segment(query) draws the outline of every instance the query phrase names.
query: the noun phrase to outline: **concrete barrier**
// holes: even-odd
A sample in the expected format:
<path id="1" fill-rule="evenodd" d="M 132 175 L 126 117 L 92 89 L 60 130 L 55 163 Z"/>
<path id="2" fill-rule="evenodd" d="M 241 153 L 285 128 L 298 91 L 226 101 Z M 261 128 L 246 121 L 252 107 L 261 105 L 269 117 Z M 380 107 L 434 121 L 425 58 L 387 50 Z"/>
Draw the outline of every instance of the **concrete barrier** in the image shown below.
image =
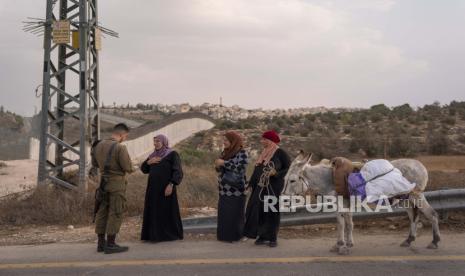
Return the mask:
<path id="1" fill-rule="evenodd" d="M 159 134 L 164 134 L 169 138 L 172 146 L 199 132 L 208 130 L 214 127 L 214 123 L 206 118 L 199 117 L 199 118 L 185 115 L 178 118 L 170 119 L 167 124 L 159 124 L 152 130 L 150 129 L 150 125 L 144 127 L 145 129 L 145 133 L 137 138 L 123 142 L 127 147 L 129 153 L 134 162 L 139 162 L 147 157 L 148 154 L 153 151 L 153 137 Z M 35 138 L 30 138 L 30 146 L 29 159 L 38 161 L 39 157 L 40 141 Z M 48 155 L 50 160 L 54 160 L 55 150 L 55 144 L 53 143 L 49 146 Z M 78 156 L 74 153 L 70 151 L 65 153 L 65 157 L 71 160 L 77 160 Z M 71 166 L 66 169 L 68 170 L 76 169 L 78 166 Z M 90 148 L 86 155 L 90 158 Z M 88 163 L 90 160 L 88 157 Z"/>
<path id="2" fill-rule="evenodd" d="M 190 119 L 183 119 L 172 123 L 138 138 L 125 142 L 127 148 L 130 155 L 133 160 L 141 160 L 146 158 L 149 153 L 153 151 L 153 137 L 159 134 L 163 134 L 167 136 L 170 140 L 171 146 L 173 146 L 185 139 L 196 133 L 213 128 L 214 124 L 210 121 L 203 119 L 195 118 Z"/>

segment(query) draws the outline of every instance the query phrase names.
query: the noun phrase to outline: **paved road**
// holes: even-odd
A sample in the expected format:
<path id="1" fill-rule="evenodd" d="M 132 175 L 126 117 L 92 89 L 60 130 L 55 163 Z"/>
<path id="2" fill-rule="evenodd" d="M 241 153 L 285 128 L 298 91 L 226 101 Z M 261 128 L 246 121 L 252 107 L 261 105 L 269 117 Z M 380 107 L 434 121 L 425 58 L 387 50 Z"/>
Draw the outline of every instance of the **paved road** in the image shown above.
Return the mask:
<path id="1" fill-rule="evenodd" d="M 328 247 L 334 240 L 328 238 L 318 239 L 303 239 L 281 240 L 279 248 L 257 247 L 250 241 L 231 244 L 210 241 L 186 241 L 155 244 L 141 243 L 131 244 L 131 251 L 125 254 L 105 255 L 94 252 L 94 244 L 53 244 L 37 246 L 0 247 L 0 275 L 242 275 L 385 275 L 464 275 L 465 267 L 465 234 L 452 234 L 445 237 L 442 246 L 439 250 L 428 251 L 425 247 L 430 237 L 421 237 L 413 248 L 400 248 L 398 236 L 371 236 L 365 238 L 357 244 L 350 256 L 340 256 L 329 253 Z"/>

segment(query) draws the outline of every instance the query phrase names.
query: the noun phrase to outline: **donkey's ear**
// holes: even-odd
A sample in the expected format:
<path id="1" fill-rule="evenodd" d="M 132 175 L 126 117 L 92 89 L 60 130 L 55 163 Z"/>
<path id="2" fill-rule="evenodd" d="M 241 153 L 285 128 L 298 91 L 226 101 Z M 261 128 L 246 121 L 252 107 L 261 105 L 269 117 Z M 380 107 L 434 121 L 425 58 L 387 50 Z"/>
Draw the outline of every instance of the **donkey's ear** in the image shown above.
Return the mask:
<path id="1" fill-rule="evenodd" d="M 304 150 L 300 150 L 298 153 L 297 158 L 299 160 L 305 160 L 306 156 Z"/>

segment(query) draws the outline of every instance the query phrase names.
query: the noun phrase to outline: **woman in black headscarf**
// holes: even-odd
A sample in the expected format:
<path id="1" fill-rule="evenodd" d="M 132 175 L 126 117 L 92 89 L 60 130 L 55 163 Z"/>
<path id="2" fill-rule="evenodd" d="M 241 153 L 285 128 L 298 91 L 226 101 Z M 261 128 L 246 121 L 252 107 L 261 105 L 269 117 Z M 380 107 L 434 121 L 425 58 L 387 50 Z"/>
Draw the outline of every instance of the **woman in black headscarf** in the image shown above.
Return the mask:
<path id="1" fill-rule="evenodd" d="M 183 228 L 179 208 L 177 197 L 176 188 L 182 181 L 183 175 L 180 158 L 177 152 L 172 150 L 169 146 L 167 137 L 163 135 L 159 135 L 154 138 L 155 150 L 140 167 L 144 174 L 149 174 L 145 202 L 141 240 L 154 242 L 169 241 L 183 239 Z"/>
<path id="2" fill-rule="evenodd" d="M 224 150 L 220 158 L 215 162 L 216 168 L 219 173 L 218 181 L 219 185 L 219 191 L 217 235 L 217 239 L 221 241 L 232 242 L 240 240 L 243 235 L 244 219 L 245 197 L 244 191 L 245 191 L 246 170 L 248 162 L 248 157 L 246 152 L 243 148 L 243 141 L 241 136 L 237 132 L 229 131 L 224 136 Z"/>

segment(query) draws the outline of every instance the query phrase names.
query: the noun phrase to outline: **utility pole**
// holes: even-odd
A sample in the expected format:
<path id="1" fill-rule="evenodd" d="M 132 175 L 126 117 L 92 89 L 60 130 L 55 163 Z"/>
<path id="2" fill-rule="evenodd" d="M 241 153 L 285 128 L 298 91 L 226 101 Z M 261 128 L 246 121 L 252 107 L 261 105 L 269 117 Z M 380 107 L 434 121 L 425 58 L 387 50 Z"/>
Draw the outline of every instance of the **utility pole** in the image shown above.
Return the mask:
<path id="1" fill-rule="evenodd" d="M 38 184 L 42 185 L 50 182 L 69 188 L 83 190 L 87 189 L 86 184 L 87 168 L 90 161 L 88 153 L 91 144 L 100 138 L 99 106 L 99 67 L 100 29 L 98 25 L 98 0 L 47 0 L 46 11 L 46 18 L 43 22 L 44 36 L 44 53 L 40 145 L 38 179 Z M 78 170 L 78 180 L 74 183 L 65 177 L 65 172 L 69 171 Z M 72 43 L 70 39 L 71 33 L 73 38 Z"/>

